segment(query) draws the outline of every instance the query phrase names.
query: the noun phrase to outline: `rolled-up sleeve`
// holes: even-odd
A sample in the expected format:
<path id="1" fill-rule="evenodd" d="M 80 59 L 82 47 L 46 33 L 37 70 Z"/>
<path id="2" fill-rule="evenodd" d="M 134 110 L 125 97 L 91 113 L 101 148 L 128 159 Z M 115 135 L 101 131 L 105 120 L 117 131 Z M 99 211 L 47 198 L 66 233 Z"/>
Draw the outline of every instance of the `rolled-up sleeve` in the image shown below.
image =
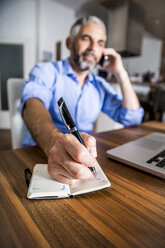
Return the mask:
<path id="1" fill-rule="evenodd" d="M 142 122 L 143 114 L 144 116 L 144 111 L 142 107 L 138 107 L 140 108 L 136 110 L 131 109 L 127 109 L 122 106 L 122 96 L 120 96 L 117 94 L 109 83 L 103 82 L 104 84 L 104 100 L 102 108 L 102 111 L 115 121 L 120 123 L 124 125 L 125 126 L 129 126 L 138 125 Z"/>
<path id="2" fill-rule="evenodd" d="M 138 125 L 142 122 L 143 114 L 144 116 L 144 111 L 142 107 L 141 107 L 137 110 L 127 109 L 122 107 L 120 111 L 120 116 L 119 120 L 120 120 L 119 122 L 123 124 L 125 126 L 131 126 Z"/>
<path id="3" fill-rule="evenodd" d="M 42 102 L 47 109 L 49 109 L 50 104 L 52 97 L 52 89 L 54 85 L 55 79 L 55 71 L 53 65 L 50 63 L 39 63 L 33 68 L 29 75 L 29 80 L 24 83 L 22 96 L 21 101 L 21 106 L 20 110 L 22 115 L 23 108 L 25 103 L 27 99 L 32 98 L 37 98 L 42 101 Z"/>

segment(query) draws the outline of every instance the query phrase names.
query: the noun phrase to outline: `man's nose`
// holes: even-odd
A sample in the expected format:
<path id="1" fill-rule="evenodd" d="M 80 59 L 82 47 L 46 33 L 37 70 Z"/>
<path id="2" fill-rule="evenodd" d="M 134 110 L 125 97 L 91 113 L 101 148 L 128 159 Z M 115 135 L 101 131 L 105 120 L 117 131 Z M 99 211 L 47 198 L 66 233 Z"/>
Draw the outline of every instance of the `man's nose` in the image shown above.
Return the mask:
<path id="1" fill-rule="evenodd" d="M 93 51 L 96 51 L 97 47 L 97 43 L 95 41 L 91 41 L 90 44 L 89 48 Z"/>

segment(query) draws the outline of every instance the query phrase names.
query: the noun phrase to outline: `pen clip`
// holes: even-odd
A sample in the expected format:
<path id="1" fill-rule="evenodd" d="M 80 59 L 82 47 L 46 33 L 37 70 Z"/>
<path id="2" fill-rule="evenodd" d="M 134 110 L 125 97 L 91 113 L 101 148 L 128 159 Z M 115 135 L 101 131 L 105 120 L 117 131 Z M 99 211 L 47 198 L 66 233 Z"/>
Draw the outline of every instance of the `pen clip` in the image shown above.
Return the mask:
<path id="1" fill-rule="evenodd" d="M 63 110 L 62 110 L 64 102 L 63 103 L 62 101 L 60 106 L 58 106 L 61 117 L 66 127 L 66 128 L 70 130 L 70 126 L 67 124 L 65 119 L 63 115 Z"/>

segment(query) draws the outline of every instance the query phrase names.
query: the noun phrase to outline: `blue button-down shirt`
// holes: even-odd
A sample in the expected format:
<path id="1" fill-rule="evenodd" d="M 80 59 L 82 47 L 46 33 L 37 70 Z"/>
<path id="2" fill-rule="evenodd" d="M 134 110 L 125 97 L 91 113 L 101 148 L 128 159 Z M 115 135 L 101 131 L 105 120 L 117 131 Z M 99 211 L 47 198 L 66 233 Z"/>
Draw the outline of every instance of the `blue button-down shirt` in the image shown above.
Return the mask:
<path id="1" fill-rule="evenodd" d="M 137 110 L 133 110 L 122 107 L 122 98 L 116 94 L 110 83 L 106 82 L 102 77 L 96 76 L 90 71 L 84 85 L 82 88 L 70 64 L 68 59 L 63 61 L 38 63 L 31 71 L 29 80 L 24 83 L 23 93 L 21 103 L 21 113 L 26 100 L 32 97 L 39 98 L 50 113 L 53 121 L 57 128 L 64 133 L 68 132 L 60 116 L 57 103 L 60 97 L 63 97 L 75 123 L 80 132 L 84 132 L 91 133 L 95 122 L 101 110 L 114 120 L 123 124 L 124 126 L 137 125 L 141 122 L 143 115 L 143 110 L 141 107 Z M 29 132 L 26 132 L 23 141 L 23 145 L 34 145 L 35 143 Z"/>

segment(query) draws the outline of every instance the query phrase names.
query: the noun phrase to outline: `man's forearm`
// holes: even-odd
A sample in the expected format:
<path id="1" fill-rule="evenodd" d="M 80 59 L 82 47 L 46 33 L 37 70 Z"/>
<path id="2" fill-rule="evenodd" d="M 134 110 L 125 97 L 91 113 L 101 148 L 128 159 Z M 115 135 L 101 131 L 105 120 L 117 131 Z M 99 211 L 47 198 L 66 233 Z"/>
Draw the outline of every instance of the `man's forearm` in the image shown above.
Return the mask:
<path id="1" fill-rule="evenodd" d="M 63 135 L 55 126 L 52 121 L 52 119 L 49 113 L 40 100 L 35 98 L 31 98 L 26 101 L 25 106 L 23 113 L 23 117 L 27 127 L 29 130 L 33 138 L 44 152 L 48 157 L 48 155 L 50 150 L 55 143 L 55 142 L 59 137 Z"/>
<path id="2" fill-rule="evenodd" d="M 140 105 L 139 101 L 135 92 L 129 79 L 128 74 L 125 70 L 122 70 L 121 72 L 115 75 L 118 82 L 119 82 L 121 89 L 123 97 L 123 104 L 122 102 L 123 107 L 130 109 L 136 110 L 139 109 Z"/>

